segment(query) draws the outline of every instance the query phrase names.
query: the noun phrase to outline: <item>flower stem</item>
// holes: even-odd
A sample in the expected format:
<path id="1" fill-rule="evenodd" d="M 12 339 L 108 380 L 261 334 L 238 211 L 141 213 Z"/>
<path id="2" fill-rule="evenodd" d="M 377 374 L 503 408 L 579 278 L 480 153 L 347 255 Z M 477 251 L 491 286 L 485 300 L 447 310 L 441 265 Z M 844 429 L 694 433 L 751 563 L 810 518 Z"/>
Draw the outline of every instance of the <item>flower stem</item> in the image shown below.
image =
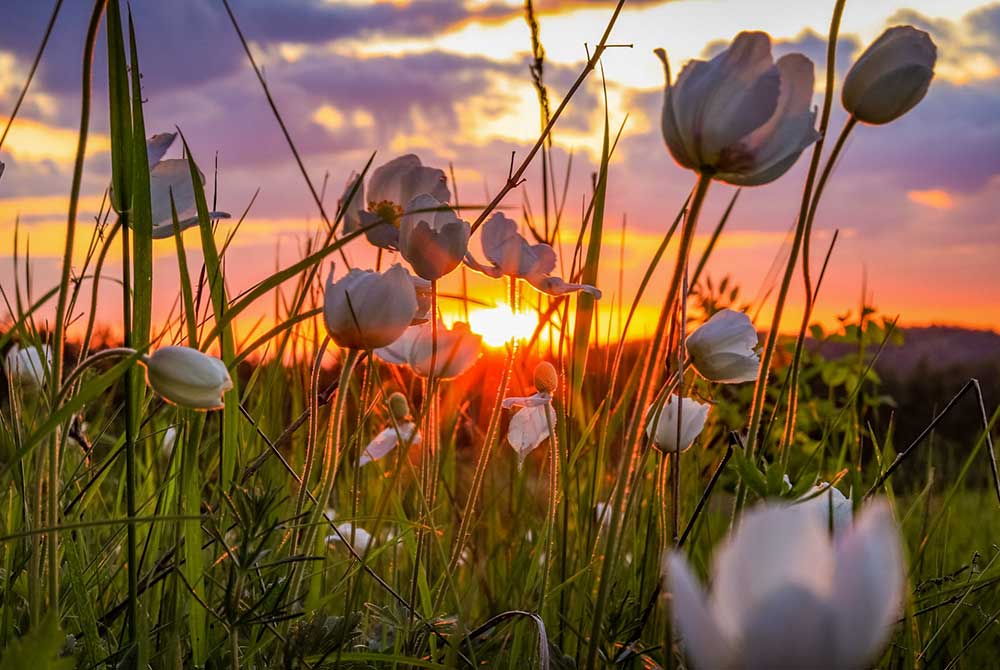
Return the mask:
<path id="1" fill-rule="evenodd" d="M 711 173 L 703 172 L 699 174 L 684 226 L 674 272 L 640 381 L 629 431 L 625 438 L 630 446 L 623 454 L 613 498 L 596 599 L 586 663 L 582 666 L 588 670 L 596 670 L 604 610 L 610 590 L 613 569 L 616 563 L 620 528 L 624 526 L 625 503 L 629 498 L 630 481 L 636 470 L 642 451 L 644 413 L 651 392 L 655 388 L 667 332 L 666 323 L 674 312 L 699 216 L 712 179 Z"/>
<path id="2" fill-rule="evenodd" d="M 67 316 L 66 311 L 70 290 L 76 222 L 87 143 L 90 118 L 93 56 L 98 31 L 106 0 L 96 0 L 86 35 L 82 67 L 82 77 L 80 123 L 69 203 L 62 270 L 56 310 L 53 343 L 53 357 L 51 369 L 53 412 L 57 409 L 55 405 L 59 400 L 62 372 L 64 361 L 64 346 Z M 59 565 L 58 532 L 59 509 L 58 500 L 61 431 L 57 428 L 49 439 L 47 508 L 48 524 L 52 530 L 47 534 L 49 608 L 54 611 L 57 621 L 59 609 Z"/>

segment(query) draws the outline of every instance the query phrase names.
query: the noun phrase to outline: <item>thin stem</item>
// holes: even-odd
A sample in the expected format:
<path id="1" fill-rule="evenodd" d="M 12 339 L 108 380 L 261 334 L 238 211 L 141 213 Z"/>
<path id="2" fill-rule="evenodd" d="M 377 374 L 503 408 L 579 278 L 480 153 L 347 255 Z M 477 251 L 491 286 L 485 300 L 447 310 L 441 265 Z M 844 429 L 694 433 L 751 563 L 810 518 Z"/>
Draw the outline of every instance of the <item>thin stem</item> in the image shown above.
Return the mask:
<path id="1" fill-rule="evenodd" d="M 58 401 L 64 360 L 64 345 L 66 326 L 66 308 L 70 288 L 76 223 L 90 120 L 93 55 L 98 31 L 106 0 L 97 0 L 93 9 L 85 41 L 82 70 L 80 125 L 69 201 L 62 270 L 56 310 L 53 343 L 53 357 L 51 369 L 53 412 Z M 56 429 L 50 439 L 48 474 L 48 522 L 52 530 L 47 536 L 48 558 L 49 605 L 54 610 L 57 620 L 59 608 L 58 494 L 59 486 L 59 458 L 61 431 Z M 131 510 L 128 516 L 136 516 Z"/>
<path id="2" fill-rule="evenodd" d="M 682 233 L 677 261 L 653 342 L 650 348 L 639 385 L 629 431 L 625 438 L 629 447 L 623 455 L 618 484 L 615 488 L 593 618 L 586 662 L 583 667 L 589 670 L 596 670 L 604 610 L 610 590 L 610 583 L 618 547 L 618 530 L 624 523 L 624 501 L 629 498 L 629 482 L 642 453 L 644 413 L 651 392 L 659 375 L 658 366 L 661 359 L 666 330 L 666 323 L 674 311 L 700 213 L 712 179 L 712 173 L 702 171 L 699 175 Z"/>
<path id="3" fill-rule="evenodd" d="M 529 166 L 534 157 L 543 146 L 555 124 L 573 96 L 596 66 L 604 52 L 608 47 L 607 43 L 611 32 L 623 7 L 625 0 L 618 0 L 617 4 L 602 36 L 600 41 L 576 80 L 549 119 L 538 139 L 518 168 L 510 172 L 507 181 L 487 207 L 480 214 L 472 225 L 471 229 L 473 234 L 511 190 L 521 183 L 523 174 Z"/>
<path id="4" fill-rule="evenodd" d="M 788 262 L 776 302 L 772 322 L 763 352 L 751 408 L 747 453 L 752 459 L 755 455 L 758 447 L 758 437 L 769 373 L 785 303 L 806 230 L 810 203 L 815 179 L 819 167 L 825 135 L 828 126 L 833 94 L 833 80 L 835 49 L 841 18 L 846 0 L 838 0 L 833 13 L 828 40 L 827 78 L 823 109 L 819 131 L 820 136 L 815 145 L 801 202 L 799 215 Z M 745 488 L 738 492 L 734 514 L 738 514 L 745 497 Z"/>

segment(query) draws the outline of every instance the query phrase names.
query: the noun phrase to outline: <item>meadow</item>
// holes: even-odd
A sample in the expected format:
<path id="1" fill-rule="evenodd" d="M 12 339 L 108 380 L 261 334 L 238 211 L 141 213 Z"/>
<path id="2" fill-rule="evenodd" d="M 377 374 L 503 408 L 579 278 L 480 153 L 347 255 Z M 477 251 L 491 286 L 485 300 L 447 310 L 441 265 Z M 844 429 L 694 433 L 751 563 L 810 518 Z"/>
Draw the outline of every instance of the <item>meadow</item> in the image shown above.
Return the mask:
<path id="1" fill-rule="evenodd" d="M 124 3 L 96 0 L 82 58 L 80 127 L 59 284 L 32 286 L 29 253 L 14 237 L 15 282 L 1 287 L 8 315 L 0 330 L 6 382 L 0 407 L 0 668 L 171 668 L 982 668 L 998 666 L 1000 484 L 994 452 L 997 390 L 969 377 L 937 381 L 941 402 L 920 415 L 896 416 L 898 403 L 875 368 L 881 352 L 905 339 L 898 323 L 862 300 L 831 329 L 810 319 L 837 240 L 812 250 L 815 213 L 854 128 L 889 124 L 920 103 L 933 77 L 937 51 L 928 34 L 910 26 L 891 28 L 857 59 L 843 82 L 834 71 L 843 0 L 832 2 L 825 71 L 798 53 L 774 60 L 766 33 L 741 32 L 711 60 L 673 63 L 665 43 L 664 149 L 690 174 L 688 200 L 667 205 L 660 244 L 632 301 L 608 304 L 609 288 L 596 285 L 607 228 L 608 181 L 620 128 L 605 120 L 600 159 L 579 222 L 573 219 L 548 138 L 584 81 L 601 77 L 601 59 L 626 0 L 610 9 L 604 35 L 589 36 L 589 59 L 568 91 L 554 91 L 543 81 L 544 49 L 536 39 L 531 77 L 539 98 L 539 138 L 527 156 L 512 156 L 507 180 L 484 205 L 460 204 L 446 166 L 425 166 L 415 154 L 373 156 L 332 195 L 309 174 L 247 40 L 240 38 L 321 222 L 299 259 L 249 287 L 226 281 L 231 246 L 246 215 L 217 209 L 209 154 L 188 145 L 182 129 L 147 129 L 143 116 L 142 43 Z M 701 215 L 715 183 L 765 189 L 799 161 L 808 165 L 790 249 L 772 293 L 773 316 L 759 323 L 740 286 L 705 269 L 738 199 L 733 196 L 719 221 Z M 109 106 L 112 175 L 97 224 L 77 220 L 90 118 L 97 105 Z M 182 282 L 169 319 L 153 319 L 153 247 L 173 249 Z M 484 318 L 482 299 L 465 291 L 466 272 L 502 283 L 506 301 Z M 123 300 L 120 321 L 102 325 L 94 314 L 111 274 Z M 805 287 L 806 311 L 791 335 L 779 326 L 793 287 Z M 650 340 L 628 335 L 641 302 L 657 304 L 658 322 Z M 272 311 L 266 326 L 239 336 L 236 324 L 263 304 Z M 544 202 L 513 208 L 524 179 L 540 180 Z M 375 267 L 350 267 L 347 245 L 377 247 Z M 97 77 L 107 77 L 108 99 L 90 95 Z M 691 250 L 697 232 L 713 236 L 701 255 Z M 107 72 L 93 69 L 97 48 L 106 48 Z M 122 268 L 104 264 L 111 248 L 121 248 Z M 831 127 L 836 104 L 849 114 L 843 127 Z M 87 255 L 73 256 L 78 240 L 89 239 Z"/>

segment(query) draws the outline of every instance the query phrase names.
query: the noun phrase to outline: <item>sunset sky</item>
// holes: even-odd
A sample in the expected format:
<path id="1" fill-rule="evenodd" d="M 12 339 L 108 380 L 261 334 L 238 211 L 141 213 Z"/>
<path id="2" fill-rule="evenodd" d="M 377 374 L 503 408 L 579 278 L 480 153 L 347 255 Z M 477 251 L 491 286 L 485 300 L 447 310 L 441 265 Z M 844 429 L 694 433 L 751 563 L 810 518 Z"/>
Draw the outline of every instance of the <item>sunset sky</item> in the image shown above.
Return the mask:
<path id="1" fill-rule="evenodd" d="M 1000 330 L 1000 5 L 968 0 L 848 0 L 837 65 L 840 78 L 860 50 L 890 24 L 910 23 L 929 31 L 939 48 L 937 75 L 924 102 L 888 127 L 861 127 L 852 137 L 818 214 L 813 257 L 817 266 L 835 229 L 841 230 L 815 315 L 824 324 L 858 305 L 863 285 L 879 310 L 908 324 L 951 324 Z M 538 135 L 538 110 L 528 70 L 530 40 L 521 2 L 498 0 L 288 1 L 231 0 L 312 178 L 319 185 L 329 173 L 326 206 L 332 211 L 348 174 L 377 150 L 375 165 L 413 151 L 428 165 L 454 170 L 461 202 L 482 205 L 503 185 L 512 150 L 522 157 Z M 319 216 L 219 0 L 134 1 L 149 133 L 182 128 L 204 173 L 218 154 L 218 208 L 239 215 L 261 191 L 230 251 L 226 276 L 235 293 L 298 257 L 301 242 L 319 226 Z M 651 51 L 664 46 L 676 71 L 684 61 L 711 53 L 742 29 L 769 31 L 779 54 L 800 50 L 815 61 L 819 84 L 825 65 L 824 41 L 833 1 L 742 0 L 628 1 L 611 40 L 633 46 L 609 50 L 604 60 L 611 125 L 627 124 L 611 166 L 605 249 L 599 264 L 605 306 L 618 304 L 620 221 L 627 216 L 623 271 L 625 301 L 630 301 L 660 238 L 694 182 L 691 174 L 675 166 L 663 144 L 658 121 L 663 92 L 662 68 Z M 7 170 L 0 180 L 0 282 L 11 287 L 14 220 L 20 217 L 22 242 L 29 240 L 35 296 L 57 282 L 79 113 L 81 52 L 91 2 L 67 0 L 24 106 L 0 153 Z M 713 278 L 732 275 L 747 301 L 760 299 L 774 283 L 772 265 L 783 260 L 809 156 L 776 183 L 744 191 L 708 270 Z M 536 3 L 547 58 L 546 81 L 556 104 L 585 63 L 585 44 L 597 42 L 614 6 L 607 0 L 541 0 Z M 556 172 L 562 176 L 571 149 L 574 156 L 564 241 L 571 246 L 599 154 L 605 114 L 596 75 L 576 97 L 554 131 Z M 0 20 L 0 121 L 5 124 L 41 39 L 53 2 L 14 0 Z M 104 36 L 95 62 L 95 95 L 77 255 L 81 259 L 110 173 Z M 156 314 L 165 317 L 177 293 L 177 271 L 171 239 L 155 243 Z M 732 193 L 732 187 L 718 184 L 710 191 L 696 256 Z M 516 217 L 525 198 L 539 211 L 540 164 L 528 170 L 528 183 L 504 201 Z M 120 316 L 120 287 L 108 282 L 98 316 L 111 324 Z M 484 279 L 471 284 L 476 297 L 501 300 L 502 286 Z M 648 331 L 660 284 L 654 284 L 635 335 Z M 375 255 L 359 240 L 347 252 L 356 265 L 370 264 Z M 797 301 L 786 315 L 785 330 L 796 328 L 801 308 Z M 185 237 L 195 263 L 199 239 L 194 229 Z M 837 104 L 830 128 L 839 133 L 845 115 Z M 118 245 L 109 255 L 110 275 L 118 272 Z M 758 325 L 769 326 L 767 304 Z M 469 245 L 481 257 L 477 237 Z"/>

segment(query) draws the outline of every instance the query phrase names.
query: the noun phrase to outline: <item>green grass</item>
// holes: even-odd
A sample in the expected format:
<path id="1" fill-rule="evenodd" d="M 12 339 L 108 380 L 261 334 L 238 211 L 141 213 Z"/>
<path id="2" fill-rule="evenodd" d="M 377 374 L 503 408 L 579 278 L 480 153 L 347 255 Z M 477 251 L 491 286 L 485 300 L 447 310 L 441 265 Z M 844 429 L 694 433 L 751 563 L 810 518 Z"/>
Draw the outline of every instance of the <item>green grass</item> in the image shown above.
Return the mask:
<path id="1" fill-rule="evenodd" d="M 42 393 L 11 383 L 0 412 L 0 669 L 32 649 L 32 667 L 255 668 L 552 667 L 682 668 L 687 664 L 670 628 L 669 600 L 661 586 L 662 557 L 688 528 L 683 549 L 703 577 L 735 514 L 764 498 L 796 498 L 817 481 L 833 481 L 858 504 L 903 447 L 895 441 L 892 403 L 870 361 L 894 334 L 895 324 L 868 309 L 815 339 L 856 343 L 857 353 L 829 361 L 803 346 L 806 329 L 787 342 L 770 329 L 763 352 L 781 362 L 759 386 L 710 384 L 678 364 L 678 325 L 688 328 L 720 308 L 739 305 L 739 288 L 703 273 L 714 243 L 699 260 L 686 257 L 696 230 L 723 237 L 735 196 L 719 222 L 698 221 L 712 176 L 692 177 L 692 196 L 679 209 L 641 284 L 664 301 L 660 327 L 653 342 L 621 341 L 598 347 L 592 298 L 536 298 L 524 282 L 508 285 L 511 304 L 540 314 L 539 337 L 487 353 L 472 370 L 454 380 L 429 382 L 363 354 L 341 351 L 323 335 L 321 265 L 364 233 L 336 236 L 339 219 L 326 217 L 302 258 L 240 293 L 224 281 L 229 238 L 211 219 L 198 172 L 198 147 L 183 146 L 196 188 L 200 235 L 158 242 L 176 250 L 182 280 L 176 309 L 164 323 L 152 322 L 152 239 L 140 82 L 141 32 L 113 1 L 107 15 L 113 191 L 83 260 L 66 255 L 61 282 L 34 302 L 24 298 L 19 275 L 0 345 L 50 343 L 58 352 Z M 889 497 L 903 532 L 910 578 L 905 615 L 878 667 L 990 667 L 1000 640 L 995 617 L 1000 587 L 1000 515 L 988 468 L 988 422 L 999 412 L 986 405 L 958 430 L 944 429 L 914 447 L 872 494 Z M 236 383 L 221 412 L 201 413 L 175 407 L 146 391 L 139 355 L 173 341 L 220 352 Z M 68 269 L 82 265 L 99 275 L 110 243 L 123 243 L 126 347 L 94 337 L 79 343 L 66 338 L 65 321 L 82 310 L 92 315 L 97 289 L 86 306 Z M 530 395 L 533 366 L 544 358 L 560 370 L 554 435 L 519 466 L 505 439 L 510 414 L 499 405 L 505 395 Z M 679 463 L 648 446 L 643 410 L 674 385 L 714 404 L 706 429 Z M 615 173 L 611 160 L 617 137 L 606 119 L 602 157 L 576 245 L 563 253 L 569 280 L 595 282 Z M 385 401 L 395 390 L 405 394 L 424 441 L 360 469 L 356 464 L 368 440 L 392 422 Z M 796 246 L 778 294 L 783 302 L 797 273 L 799 244 L 808 249 L 810 223 L 837 150 L 824 161 L 818 146 L 804 193 Z M 546 174 L 545 224 L 525 217 L 538 240 L 555 241 L 563 221 L 554 172 Z M 550 170 L 547 136 L 571 95 L 550 116 L 546 102 L 538 143 L 477 223 L 519 182 L 537 152 Z M 275 327 L 237 342 L 232 324 L 247 308 L 272 303 Z M 598 66 L 619 7 L 571 92 Z M 205 267 L 190 265 L 184 243 L 199 242 Z M 83 129 L 90 110 L 89 70 L 84 69 Z M 672 279 L 662 288 L 650 282 L 661 261 Z M 44 314 L 55 298 L 58 317 L 51 332 Z M 541 101 L 548 100 L 540 68 L 533 72 Z M 663 258 L 676 232 L 681 256 Z M 161 445 L 169 427 L 178 430 L 171 450 Z M 603 521 L 594 512 L 598 503 L 612 505 Z M 86 132 L 82 132 L 77 167 L 82 171 Z M 359 528 L 374 539 L 362 547 Z M 69 200 L 79 198 L 79 173 Z"/>

